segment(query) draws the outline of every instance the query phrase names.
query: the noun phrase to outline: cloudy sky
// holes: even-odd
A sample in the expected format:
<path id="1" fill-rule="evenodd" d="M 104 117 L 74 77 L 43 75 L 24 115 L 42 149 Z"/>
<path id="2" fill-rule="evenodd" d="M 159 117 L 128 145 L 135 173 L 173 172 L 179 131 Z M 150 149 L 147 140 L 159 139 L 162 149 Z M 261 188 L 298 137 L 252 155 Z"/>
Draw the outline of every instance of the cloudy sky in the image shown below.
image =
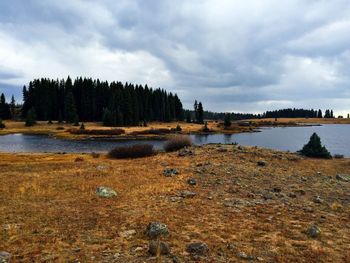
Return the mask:
<path id="1" fill-rule="evenodd" d="M 34 78 L 45 77 L 56 78 L 86 76 L 112 81 L 119 80 L 159 87 L 178 93 L 186 107 L 192 107 L 194 99 L 203 101 L 205 109 L 216 111 L 255 112 L 288 107 L 321 108 L 333 108 L 338 113 L 350 113 L 350 0 L 344 0 L 175 0 L 98 0 L 0 0 L 0 91 L 9 96 L 13 94 L 20 100 L 22 86 Z"/>

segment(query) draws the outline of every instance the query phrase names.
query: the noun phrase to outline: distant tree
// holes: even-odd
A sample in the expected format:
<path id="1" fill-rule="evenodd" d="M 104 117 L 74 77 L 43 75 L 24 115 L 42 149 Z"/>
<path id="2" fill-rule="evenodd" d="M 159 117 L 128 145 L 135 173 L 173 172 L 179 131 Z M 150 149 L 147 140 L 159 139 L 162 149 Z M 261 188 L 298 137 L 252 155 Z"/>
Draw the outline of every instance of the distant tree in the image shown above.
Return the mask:
<path id="1" fill-rule="evenodd" d="M 231 115 L 232 114 L 229 113 L 225 114 L 224 125 L 225 128 L 229 128 L 231 125 Z"/>
<path id="2" fill-rule="evenodd" d="M 115 116 L 112 111 L 107 108 L 105 108 L 103 112 L 103 116 L 102 123 L 103 121 L 103 126 L 111 127 L 116 126 L 115 117 Z"/>
<path id="3" fill-rule="evenodd" d="M 322 146 L 320 137 L 315 133 L 313 133 L 309 141 L 306 145 L 304 145 L 303 149 L 299 151 L 302 155 L 304 155 L 308 157 L 324 158 L 328 159 L 332 158 L 331 154 L 330 153 L 325 147 L 326 146 Z"/>
<path id="4" fill-rule="evenodd" d="M 78 118 L 76 107 L 74 99 L 73 94 L 72 92 L 68 92 L 65 98 L 65 120 L 67 123 L 71 123 L 75 124 L 79 121 Z"/>
<path id="5" fill-rule="evenodd" d="M 1 118 L 0 120 L 0 129 L 4 129 L 6 126 L 3 122 Z"/>
<path id="6" fill-rule="evenodd" d="M 25 124 L 25 126 L 30 127 L 30 126 L 34 126 L 36 123 L 36 114 L 34 108 L 31 108 L 27 113 Z"/>
<path id="7" fill-rule="evenodd" d="M 16 109 L 16 103 L 13 95 L 12 94 L 10 105 L 11 118 L 14 119 L 15 119 Z"/>
<path id="8" fill-rule="evenodd" d="M 10 119 L 11 115 L 10 108 L 8 104 L 6 103 L 6 99 L 4 94 L 2 93 L 0 96 L 0 118 L 5 119 Z"/>
<path id="9" fill-rule="evenodd" d="M 333 110 L 331 110 L 330 114 L 330 118 L 334 118 Z"/>
<path id="10" fill-rule="evenodd" d="M 350 114 L 347 114 L 347 118 L 350 119 Z"/>
<path id="11" fill-rule="evenodd" d="M 84 123 L 81 123 L 80 128 L 80 130 L 85 130 L 85 126 Z"/>
<path id="12" fill-rule="evenodd" d="M 192 122 L 191 118 L 191 114 L 189 110 L 186 115 L 186 121 L 187 123 L 191 123 Z"/>
<path id="13" fill-rule="evenodd" d="M 201 102 L 198 103 L 197 114 L 197 123 L 202 124 L 204 123 L 204 119 L 203 115 L 204 117 L 203 113 L 204 115 L 203 107 Z"/>
<path id="14" fill-rule="evenodd" d="M 318 111 L 317 118 L 323 118 L 322 110 L 320 108 Z"/>

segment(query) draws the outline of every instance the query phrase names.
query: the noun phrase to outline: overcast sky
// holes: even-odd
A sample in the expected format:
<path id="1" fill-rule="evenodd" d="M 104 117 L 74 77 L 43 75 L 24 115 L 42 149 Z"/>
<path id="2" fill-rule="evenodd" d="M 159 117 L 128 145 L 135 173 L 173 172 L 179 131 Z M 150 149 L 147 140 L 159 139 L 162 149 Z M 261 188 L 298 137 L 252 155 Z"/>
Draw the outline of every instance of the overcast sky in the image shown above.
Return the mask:
<path id="1" fill-rule="evenodd" d="M 202 101 L 206 109 L 215 111 L 255 112 L 288 107 L 319 108 L 334 108 L 337 114 L 350 112 L 350 0 L 344 0 L 182 0 L 95 0 L 0 0 L 0 91 L 9 96 L 13 94 L 20 100 L 22 86 L 32 79 L 41 77 L 60 78 L 82 76 L 140 84 L 148 84 L 155 88 L 159 87 L 178 93 L 186 108 L 192 107 L 194 99 Z"/>

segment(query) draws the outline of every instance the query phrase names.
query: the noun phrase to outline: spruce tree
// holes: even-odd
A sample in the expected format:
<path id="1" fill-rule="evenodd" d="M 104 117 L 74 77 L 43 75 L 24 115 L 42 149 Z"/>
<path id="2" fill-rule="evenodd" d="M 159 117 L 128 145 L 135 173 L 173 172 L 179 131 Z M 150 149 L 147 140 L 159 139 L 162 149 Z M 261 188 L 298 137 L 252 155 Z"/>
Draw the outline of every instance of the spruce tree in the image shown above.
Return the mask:
<path id="1" fill-rule="evenodd" d="M 74 100 L 73 94 L 72 92 L 68 92 L 66 95 L 65 102 L 65 120 L 67 123 L 71 123 L 75 124 L 79 121 Z"/>
<path id="2" fill-rule="evenodd" d="M 186 121 L 187 123 L 191 123 L 192 122 L 191 118 L 191 114 L 189 110 L 186 115 Z"/>
<path id="3" fill-rule="evenodd" d="M 1 118 L 0 119 L 0 129 L 4 129 L 6 126 L 3 122 Z"/>
<path id="4" fill-rule="evenodd" d="M 34 108 L 31 108 L 27 113 L 25 124 L 25 126 L 30 127 L 30 126 L 34 126 L 36 123 L 36 114 Z"/>
<path id="5" fill-rule="evenodd" d="M 318 110 L 317 118 L 323 118 L 321 109 Z"/>
<path id="6" fill-rule="evenodd" d="M 332 158 L 330 153 L 329 152 L 325 147 L 326 146 L 322 146 L 320 137 L 315 133 L 313 133 L 309 141 L 306 145 L 304 145 L 303 149 L 299 151 L 301 154 L 308 157 L 323 158 L 329 159 Z"/>
<path id="7" fill-rule="evenodd" d="M 14 97 L 12 94 L 10 105 L 11 118 L 14 119 L 15 119 L 15 117 L 16 103 Z"/>
<path id="8" fill-rule="evenodd" d="M 225 114 L 224 125 L 225 128 L 229 128 L 231 125 L 231 115 L 232 114 L 229 113 Z"/>
<path id="9" fill-rule="evenodd" d="M 197 114 L 197 123 L 202 124 L 204 123 L 204 115 L 203 117 L 204 112 L 203 107 L 201 102 L 198 103 Z"/>

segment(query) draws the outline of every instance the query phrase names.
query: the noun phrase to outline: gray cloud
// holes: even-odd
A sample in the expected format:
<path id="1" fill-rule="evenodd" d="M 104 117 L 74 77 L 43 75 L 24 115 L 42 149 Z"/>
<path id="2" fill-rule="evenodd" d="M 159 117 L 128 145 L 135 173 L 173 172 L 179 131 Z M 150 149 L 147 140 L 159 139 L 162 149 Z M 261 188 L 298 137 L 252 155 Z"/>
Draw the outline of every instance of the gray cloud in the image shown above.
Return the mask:
<path id="1" fill-rule="evenodd" d="M 162 87 L 178 93 L 187 107 L 192 107 L 194 98 L 201 100 L 206 108 L 215 111 L 245 111 L 254 112 L 283 107 L 311 107 L 320 108 L 331 107 L 341 114 L 350 111 L 349 85 L 350 79 L 348 72 L 350 54 L 348 29 L 350 25 L 350 3 L 346 0 L 325 1 L 321 0 L 297 0 L 287 1 L 272 0 L 232 1 L 228 0 L 180 1 L 105 0 L 101 1 L 79 0 L 23 1 L 5 0 L 0 2 L 0 89 L 15 90 L 34 77 L 59 77 L 84 75 L 110 80 L 117 80 L 149 84 L 154 87 Z"/>

